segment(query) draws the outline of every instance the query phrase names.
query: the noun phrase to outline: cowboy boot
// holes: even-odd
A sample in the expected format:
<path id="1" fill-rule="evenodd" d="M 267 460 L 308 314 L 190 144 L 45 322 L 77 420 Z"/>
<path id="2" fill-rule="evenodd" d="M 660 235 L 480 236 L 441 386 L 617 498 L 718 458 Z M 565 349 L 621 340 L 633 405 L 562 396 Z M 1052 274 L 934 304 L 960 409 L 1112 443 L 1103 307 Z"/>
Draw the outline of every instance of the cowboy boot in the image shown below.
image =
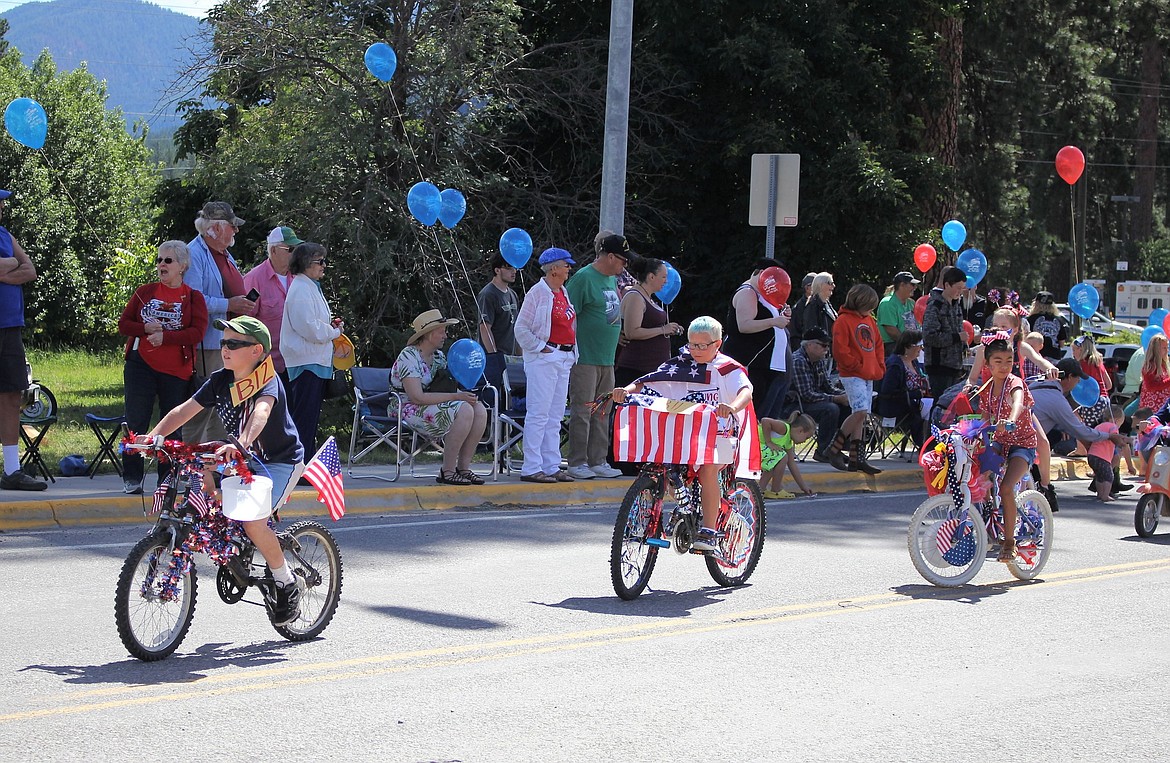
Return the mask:
<path id="1" fill-rule="evenodd" d="M 834 439 L 830 445 L 814 455 L 814 460 L 829 464 L 834 468 L 841 471 L 847 471 L 849 467 L 849 462 L 842 451 L 846 446 L 847 442 L 847 438 L 843 430 L 838 430 Z"/>
<path id="2" fill-rule="evenodd" d="M 848 468 L 852 471 L 860 471 L 868 475 L 873 475 L 880 474 L 882 470 L 869 464 L 865 459 L 862 449 L 860 439 L 854 439 L 849 442 L 849 457 Z"/>

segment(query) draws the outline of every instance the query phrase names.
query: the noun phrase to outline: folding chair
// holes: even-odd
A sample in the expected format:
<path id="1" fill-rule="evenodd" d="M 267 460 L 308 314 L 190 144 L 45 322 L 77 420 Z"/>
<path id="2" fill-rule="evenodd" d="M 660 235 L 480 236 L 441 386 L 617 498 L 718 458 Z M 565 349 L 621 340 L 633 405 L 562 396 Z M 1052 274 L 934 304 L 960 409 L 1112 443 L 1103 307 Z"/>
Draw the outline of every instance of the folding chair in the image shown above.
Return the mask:
<path id="1" fill-rule="evenodd" d="M 92 413 L 87 413 L 84 417 L 99 443 L 99 449 L 97 454 L 87 467 L 87 476 L 92 479 L 102 461 L 108 460 L 112 463 L 120 477 L 124 475 L 121 461 L 115 448 L 115 444 L 119 438 L 122 426 L 126 420 L 124 415 L 112 417 L 102 417 Z"/>
<path id="2" fill-rule="evenodd" d="M 497 426 L 499 433 L 496 448 L 498 466 L 501 470 L 510 472 L 519 470 L 523 461 L 522 446 L 525 412 L 526 389 L 527 383 L 523 359 L 519 356 L 505 356 L 503 400 L 498 413 Z M 565 413 L 560 422 L 560 436 L 562 449 L 567 442 L 569 409 L 566 405 Z"/>
<path id="3" fill-rule="evenodd" d="M 38 472 L 51 482 L 55 480 L 44 461 L 39 449 L 44 438 L 47 433 L 57 421 L 54 408 L 54 414 L 37 417 L 26 416 L 26 409 L 22 409 L 20 420 L 20 436 L 25 449 L 19 460 L 21 468 L 28 473 L 30 469 L 34 477 Z"/>

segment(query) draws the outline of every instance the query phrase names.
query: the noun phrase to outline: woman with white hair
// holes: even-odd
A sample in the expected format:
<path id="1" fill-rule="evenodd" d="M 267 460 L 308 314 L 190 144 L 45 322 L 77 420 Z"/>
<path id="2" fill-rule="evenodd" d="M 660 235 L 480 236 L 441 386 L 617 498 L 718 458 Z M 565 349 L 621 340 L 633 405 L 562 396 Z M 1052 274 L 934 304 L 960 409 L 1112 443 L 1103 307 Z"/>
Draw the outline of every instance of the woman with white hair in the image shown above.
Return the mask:
<path id="1" fill-rule="evenodd" d="M 560 248 L 549 248 L 542 253 L 538 261 L 545 275 L 527 292 L 515 323 L 515 339 L 522 350 L 526 380 L 526 408 L 523 441 L 524 458 L 520 479 L 528 482 L 547 483 L 575 481 L 561 466 L 560 426 L 568 400 L 569 373 L 578 356 L 576 337 L 576 314 L 564 285 L 575 262 L 568 251 Z"/>
<path id="2" fill-rule="evenodd" d="M 838 316 L 830 301 L 835 285 L 833 275 L 827 272 L 821 272 L 816 275 L 813 281 L 810 295 L 805 307 L 801 324 L 804 331 L 817 327 L 821 328 L 831 336 L 833 332 L 833 328 Z"/>
<path id="3" fill-rule="evenodd" d="M 202 294 L 186 285 L 183 280 L 190 263 L 189 247 L 181 241 L 171 240 L 160 245 L 155 261 L 158 280 L 138 288 L 127 303 L 118 324 L 119 334 L 126 336 L 124 375 L 125 416 L 130 431 L 140 434 L 149 430 L 156 400 L 161 412 L 166 413 L 186 401 L 190 394 L 196 348 L 207 329 L 208 313 Z M 136 494 L 143 493 L 144 465 L 142 455 L 127 453 L 123 458 L 125 493 Z M 169 474 L 170 465 L 160 461 L 158 467 L 159 483 Z M 168 439 L 180 439 L 179 431 L 168 434 Z"/>

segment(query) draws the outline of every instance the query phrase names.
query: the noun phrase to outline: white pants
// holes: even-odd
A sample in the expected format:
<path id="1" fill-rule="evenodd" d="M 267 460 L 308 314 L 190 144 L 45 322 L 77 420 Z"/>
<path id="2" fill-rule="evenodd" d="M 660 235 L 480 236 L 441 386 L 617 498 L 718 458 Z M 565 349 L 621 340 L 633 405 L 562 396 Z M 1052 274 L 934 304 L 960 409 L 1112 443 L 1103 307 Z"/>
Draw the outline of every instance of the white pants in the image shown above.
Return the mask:
<path id="1" fill-rule="evenodd" d="M 560 429 L 567 403 L 570 370 L 574 364 L 574 353 L 561 350 L 554 350 L 548 353 L 524 354 L 526 385 L 526 409 L 524 426 L 523 447 L 524 459 L 521 474 L 527 476 L 541 472 L 550 476 L 556 474 L 561 465 Z"/>

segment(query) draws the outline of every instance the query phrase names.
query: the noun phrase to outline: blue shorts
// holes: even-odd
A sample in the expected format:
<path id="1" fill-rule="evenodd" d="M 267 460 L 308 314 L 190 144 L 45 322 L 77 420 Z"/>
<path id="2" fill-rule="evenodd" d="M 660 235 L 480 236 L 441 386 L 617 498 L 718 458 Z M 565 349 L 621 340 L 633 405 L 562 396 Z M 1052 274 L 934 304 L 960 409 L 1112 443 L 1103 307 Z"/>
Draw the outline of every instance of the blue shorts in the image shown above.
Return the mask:
<path id="1" fill-rule="evenodd" d="M 253 467 L 254 474 L 268 477 L 273 481 L 271 498 L 273 510 L 277 509 L 279 501 L 283 497 L 296 468 L 296 464 L 278 463 L 257 464 L 253 462 L 248 466 Z"/>
<path id="2" fill-rule="evenodd" d="M 1019 458 L 1025 460 L 1028 465 L 1034 464 L 1037 454 L 1037 448 L 1015 445 L 1009 447 L 1007 458 Z"/>

